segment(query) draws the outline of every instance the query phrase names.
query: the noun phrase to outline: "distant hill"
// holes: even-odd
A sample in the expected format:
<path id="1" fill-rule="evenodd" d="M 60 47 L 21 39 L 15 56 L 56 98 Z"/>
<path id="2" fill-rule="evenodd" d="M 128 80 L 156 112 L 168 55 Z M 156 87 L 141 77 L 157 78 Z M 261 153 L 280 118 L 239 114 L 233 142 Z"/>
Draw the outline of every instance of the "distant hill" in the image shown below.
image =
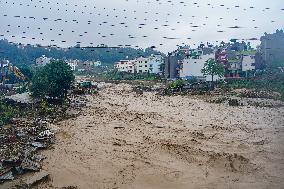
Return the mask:
<path id="1" fill-rule="evenodd" d="M 151 48 L 141 49 L 135 49 L 130 47 L 124 48 L 84 48 L 74 47 L 66 48 L 48 47 L 25 45 L 12 43 L 4 39 L 0 40 L 0 59 L 4 58 L 8 60 L 15 65 L 30 65 L 35 63 L 35 59 L 43 55 L 57 59 L 64 59 L 62 58 L 71 59 L 78 59 L 83 61 L 88 60 L 100 60 L 104 64 L 109 64 L 113 63 L 122 59 L 127 59 L 125 58 L 132 59 L 141 56 L 148 56 L 152 54 L 161 54 L 161 53 Z"/>

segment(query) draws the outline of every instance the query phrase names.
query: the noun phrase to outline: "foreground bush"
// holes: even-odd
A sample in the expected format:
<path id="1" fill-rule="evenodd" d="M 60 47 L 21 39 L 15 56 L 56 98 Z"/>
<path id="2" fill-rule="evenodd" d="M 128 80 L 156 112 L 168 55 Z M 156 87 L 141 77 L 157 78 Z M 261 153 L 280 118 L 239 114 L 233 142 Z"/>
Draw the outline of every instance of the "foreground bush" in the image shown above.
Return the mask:
<path id="1" fill-rule="evenodd" d="M 74 76 L 70 66 L 68 66 L 65 62 L 61 61 L 54 61 L 42 68 L 35 73 L 32 79 L 31 91 L 33 96 L 37 98 L 42 98 L 40 99 L 47 98 L 63 99 L 65 98 L 67 94 L 67 90 L 69 90 L 70 89 L 75 77 Z"/>

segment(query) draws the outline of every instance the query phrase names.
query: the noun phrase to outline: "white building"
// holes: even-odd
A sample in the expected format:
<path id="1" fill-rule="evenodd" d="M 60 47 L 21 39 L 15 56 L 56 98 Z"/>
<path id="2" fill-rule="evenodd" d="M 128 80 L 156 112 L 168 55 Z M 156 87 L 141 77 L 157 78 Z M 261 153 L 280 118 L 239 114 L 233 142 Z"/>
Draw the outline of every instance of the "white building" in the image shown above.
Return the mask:
<path id="1" fill-rule="evenodd" d="M 148 58 L 140 57 L 134 60 L 122 60 L 116 63 L 115 62 L 115 67 L 118 71 L 122 72 L 135 73 L 151 73 L 158 74 L 162 72 L 160 68 L 161 68 L 161 64 L 165 63 L 164 62 L 163 57 L 160 55 L 152 55 Z"/>
<path id="2" fill-rule="evenodd" d="M 200 55 L 195 57 L 197 58 L 188 57 L 182 60 L 182 65 L 180 71 L 180 77 L 183 79 L 196 78 L 202 80 L 210 81 L 212 80 L 211 76 L 204 76 L 202 72 L 201 71 L 203 68 L 206 61 L 211 58 L 215 59 L 215 54 L 208 54 L 206 55 Z M 216 80 L 219 78 L 216 76 L 213 78 Z"/>
<path id="3" fill-rule="evenodd" d="M 52 58 L 48 58 L 44 55 L 42 55 L 42 56 L 36 59 L 36 65 L 39 66 L 45 66 L 45 65 L 50 63 L 51 59 Z"/>
<path id="4" fill-rule="evenodd" d="M 115 68 L 120 72 L 136 73 L 135 72 L 135 61 L 133 60 L 121 60 L 115 64 Z"/>
<path id="5" fill-rule="evenodd" d="M 94 67 L 98 67 L 102 65 L 101 61 L 94 61 L 93 64 Z"/>
<path id="6" fill-rule="evenodd" d="M 136 63 L 135 65 L 137 73 L 148 73 L 149 71 L 149 60 L 148 58 L 140 57 L 136 59 Z"/>
<path id="7" fill-rule="evenodd" d="M 78 59 L 74 60 L 67 60 L 66 63 L 70 66 L 73 71 L 75 71 L 78 66 L 78 65 L 80 62 L 80 60 L 76 60 Z"/>
<path id="8" fill-rule="evenodd" d="M 148 59 L 148 63 L 149 73 L 151 73 L 158 74 L 162 72 L 161 67 L 161 66 L 164 62 L 164 60 L 162 56 L 160 55 L 151 55 Z"/>
<path id="9" fill-rule="evenodd" d="M 242 71 L 247 71 L 256 69 L 255 68 L 255 57 L 250 55 L 244 55 L 242 61 Z"/>

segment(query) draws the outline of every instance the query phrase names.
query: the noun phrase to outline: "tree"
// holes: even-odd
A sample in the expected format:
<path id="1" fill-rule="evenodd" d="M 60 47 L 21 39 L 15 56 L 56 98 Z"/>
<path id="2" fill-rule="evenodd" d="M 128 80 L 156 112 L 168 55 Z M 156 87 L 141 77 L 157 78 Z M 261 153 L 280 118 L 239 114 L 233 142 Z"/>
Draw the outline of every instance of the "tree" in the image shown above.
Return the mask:
<path id="1" fill-rule="evenodd" d="M 217 62 L 212 58 L 208 59 L 204 65 L 203 69 L 200 71 L 205 75 L 211 75 L 212 79 L 212 84 L 214 80 L 214 75 L 216 75 L 220 77 L 223 77 L 224 75 L 225 69 L 224 71 L 224 66 L 221 64 Z"/>
<path id="2" fill-rule="evenodd" d="M 21 65 L 19 68 L 22 74 L 25 76 L 26 80 L 30 81 L 32 79 L 33 75 L 33 70 L 28 65 L 24 64 L 25 65 Z"/>
<path id="3" fill-rule="evenodd" d="M 70 66 L 69 66 L 63 61 L 52 61 L 52 62 L 48 64 L 36 72 L 33 77 L 32 81 L 31 90 L 32 94 L 34 97 L 43 98 L 47 97 L 61 99 L 66 98 L 67 92 L 71 87 L 72 84 L 74 80 L 74 76 Z"/>

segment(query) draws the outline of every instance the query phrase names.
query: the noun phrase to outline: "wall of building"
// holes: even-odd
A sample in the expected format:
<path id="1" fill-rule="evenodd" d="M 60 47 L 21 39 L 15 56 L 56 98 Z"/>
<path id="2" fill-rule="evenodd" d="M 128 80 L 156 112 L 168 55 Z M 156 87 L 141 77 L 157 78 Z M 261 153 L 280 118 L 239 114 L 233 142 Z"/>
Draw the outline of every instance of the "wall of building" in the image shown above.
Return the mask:
<path id="1" fill-rule="evenodd" d="M 262 57 L 266 64 L 271 64 L 275 62 L 277 62 L 284 61 L 284 34 L 283 30 L 277 30 L 276 33 L 270 34 L 265 33 L 265 35 L 260 38 L 261 42 L 260 49 Z"/>
<path id="2" fill-rule="evenodd" d="M 179 77 L 179 66 L 178 62 L 179 60 L 177 56 L 173 55 L 170 55 L 166 57 L 165 62 L 165 77 L 169 79 L 173 79 Z"/>
<path id="3" fill-rule="evenodd" d="M 131 60 L 121 60 L 121 61 L 116 63 L 115 66 L 116 69 L 120 72 L 136 73 L 135 72 L 135 61 Z"/>
<path id="4" fill-rule="evenodd" d="M 51 59 L 52 58 L 47 58 L 44 54 L 43 56 L 36 59 L 36 65 L 41 66 L 45 66 L 45 65 L 50 63 Z"/>
<path id="5" fill-rule="evenodd" d="M 160 69 L 162 64 L 164 63 L 163 57 L 160 55 L 153 55 L 148 58 L 149 63 L 148 61 L 149 69 L 149 73 L 157 74 L 161 73 L 161 69 Z"/>
<path id="6" fill-rule="evenodd" d="M 201 55 L 198 59 L 194 59 L 190 57 L 188 57 L 182 60 L 182 66 L 180 72 L 180 77 L 185 79 L 186 78 L 196 77 L 199 78 L 203 78 L 204 80 L 211 81 L 211 76 L 203 76 L 203 74 L 201 71 L 203 68 L 206 61 L 210 58 L 215 58 L 215 54 L 209 54 L 205 55 Z M 218 79 L 216 75 L 214 80 Z"/>
<path id="7" fill-rule="evenodd" d="M 247 71 L 256 69 L 255 68 L 255 60 L 254 56 L 244 55 L 242 61 L 242 71 Z"/>
<path id="8" fill-rule="evenodd" d="M 78 65 L 80 62 L 79 60 L 66 60 L 66 63 L 70 66 L 73 71 L 75 71 L 77 69 Z"/>
<path id="9" fill-rule="evenodd" d="M 148 58 L 147 58 L 139 57 L 141 58 L 137 58 L 136 61 L 136 69 L 137 73 L 148 73 L 149 69 L 149 62 Z"/>

